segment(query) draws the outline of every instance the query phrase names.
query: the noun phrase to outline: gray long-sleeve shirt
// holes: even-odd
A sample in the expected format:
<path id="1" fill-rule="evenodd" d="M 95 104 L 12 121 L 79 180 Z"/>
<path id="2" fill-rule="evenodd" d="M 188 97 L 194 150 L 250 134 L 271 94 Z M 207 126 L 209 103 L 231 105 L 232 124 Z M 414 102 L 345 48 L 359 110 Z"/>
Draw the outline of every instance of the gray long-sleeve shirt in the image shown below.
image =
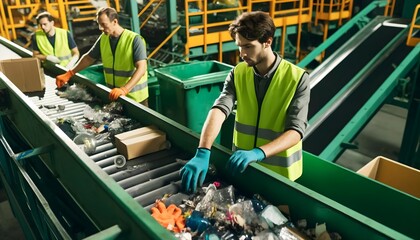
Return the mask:
<path id="1" fill-rule="evenodd" d="M 285 126 L 285 131 L 292 129 L 298 131 L 302 139 L 308 123 L 307 119 L 310 96 L 309 74 L 305 72 L 300 80 L 293 98 L 287 111 Z M 213 108 L 219 108 L 227 117 L 233 111 L 236 100 L 236 91 L 234 81 L 234 69 L 231 70 L 225 81 L 223 90 L 218 98 L 214 103 Z M 270 83 L 279 65 L 282 60 L 280 56 L 276 53 L 276 62 L 266 75 L 262 76 L 254 69 L 254 82 L 257 97 L 260 107 Z"/>

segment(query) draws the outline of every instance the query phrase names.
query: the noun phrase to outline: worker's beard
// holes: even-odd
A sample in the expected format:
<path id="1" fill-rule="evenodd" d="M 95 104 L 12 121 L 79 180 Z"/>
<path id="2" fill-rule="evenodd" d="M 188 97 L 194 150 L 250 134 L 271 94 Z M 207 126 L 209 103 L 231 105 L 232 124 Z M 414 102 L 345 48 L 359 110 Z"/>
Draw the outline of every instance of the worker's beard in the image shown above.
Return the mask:
<path id="1" fill-rule="evenodd" d="M 254 60 L 250 58 L 246 58 L 248 57 L 243 58 L 243 61 L 250 67 L 256 66 L 257 65 L 261 63 L 262 62 L 262 58 L 259 56 L 257 56 L 255 60 Z"/>

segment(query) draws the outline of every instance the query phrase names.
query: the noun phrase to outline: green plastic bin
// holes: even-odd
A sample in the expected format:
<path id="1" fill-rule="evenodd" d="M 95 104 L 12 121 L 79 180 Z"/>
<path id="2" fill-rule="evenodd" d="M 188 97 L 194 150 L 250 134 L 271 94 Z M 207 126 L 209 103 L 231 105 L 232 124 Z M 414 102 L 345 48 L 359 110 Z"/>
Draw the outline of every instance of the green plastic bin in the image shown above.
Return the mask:
<path id="1" fill-rule="evenodd" d="M 226 78 L 233 66 L 216 61 L 198 61 L 174 65 L 170 65 L 155 69 L 155 71 L 160 87 L 162 113 L 166 116 L 198 133 L 200 133 L 208 112 L 216 99 L 219 96 Z"/>
<path id="2" fill-rule="evenodd" d="M 94 64 L 96 65 L 92 65 L 80 71 L 79 74 L 83 75 L 84 76 L 90 80 L 96 83 L 98 83 L 104 85 L 105 85 L 105 78 L 103 72 L 103 65 L 101 64 Z"/>
<path id="3" fill-rule="evenodd" d="M 149 99 L 148 97 L 149 108 L 150 108 L 158 112 L 161 112 L 160 90 L 160 86 L 158 81 L 156 77 L 154 76 L 150 76 L 148 77 L 148 81 Z"/>

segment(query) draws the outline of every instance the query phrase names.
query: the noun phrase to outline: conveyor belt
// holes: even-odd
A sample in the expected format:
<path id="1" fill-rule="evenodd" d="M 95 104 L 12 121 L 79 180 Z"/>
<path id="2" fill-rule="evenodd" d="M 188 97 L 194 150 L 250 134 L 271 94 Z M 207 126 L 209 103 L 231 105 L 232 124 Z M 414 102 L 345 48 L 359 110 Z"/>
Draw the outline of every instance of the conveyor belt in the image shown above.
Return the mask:
<path id="1" fill-rule="evenodd" d="M 310 120 L 324 108 L 343 88 L 348 87 L 339 104 L 335 103 L 335 107 L 323 112 L 324 116 L 316 116 L 322 119 L 311 130 L 310 127 L 304 142 L 304 150 L 319 156 L 324 149 L 328 146 L 352 118 L 363 106 L 366 102 L 380 87 L 395 68 L 401 62 L 411 49 L 406 46 L 403 38 L 396 42 L 395 46 L 391 46 L 390 51 L 386 53 L 378 60 L 379 64 L 374 69 L 370 69 L 355 82 L 347 86 L 360 71 L 373 59 L 399 34 L 405 29 L 400 26 L 385 25 L 380 22 L 373 22 L 371 27 L 366 28 L 364 32 L 353 40 L 346 51 L 341 51 L 341 55 L 333 55 L 329 62 L 318 69 L 319 71 L 314 74 L 316 83 L 311 89 L 311 100 L 309 106 L 308 120 Z M 328 68 L 332 63 L 333 67 Z"/>
<path id="2" fill-rule="evenodd" d="M 164 196 L 166 194 L 173 194 L 179 192 L 180 180 L 179 170 L 181 166 L 175 159 L 180 156 L 180 151 L 175 149 L 165 150 L 128 161 L 125 167 L 121 168 L 117 168 L 114 163 L 115 156 L 119 155 L 115 146 L 111 141 L 104 141 L 99 142 L 95 152 L 89 156 L 100 168 L 110 176 L 127 192 L 140 204 L 148 210 L 157 198 Z M 67 118 L 69 117 L 82 123 L 86 122 L 83 116 L 84 110 L 89 104 L 85 102 L 77 102 L 59 97 L 56 93 L 55 79 L 45 75 L 46 91 L 40 96 L 29 97 L 35 104 L 39 108 L 54 122 L 57 118 Z M 2 55 L 1 59 L 19 58 L 21 57 L 3 45 L 0 45 Z M 48 109 L 43 105 L 53 105 L 57 108 Z M 65 108 L 60 112 L 57 107 L 62 104 Z"/>
<path id="3" fill-rule="evenodd" d="M 171 120 L 149 109 L 132 102 L 128 98 L 119 99 L 124 108 L 124 114 L 146 125 L 154 124 L 167 134 L 167 139 L 176 147 L 140 159 L 129 161 L 133 168 L 121 170 L 114 167 L 110 158 L 117 153 L 111 143 L 103 143 L 97 148 L 97 152 L 87 157 L 51 120 L 58 116 L 57 110 L 49 110 L 37 108 L 47 100 L 49 105 L 59 103 L 66 106 L 65 110 L 58 114 L 71 114 L 81 120 L 81 106 L 65 99 L 59 99 L 54 93 L 54 80 L 49 77 L 45 97 L 41 99 L 34 97 L 30 99 L 19 91 L 4 75 L 0 74 L 0 93 L 5 95 L 7 101 L 1 104 L 2 122 L 14 130 L 11 135 L 0 139 L 3 145 L 14 135 L 20 135 L 29 148 L 16 151 L 24 154 L 44 150 L 49 152 L 30 156 L 26 161 L 40 166 L 42 170 L 31 171 L 31 176 L 44 190 L 49 195 L 47 199 L 53 201 L 57 198 L 62 198 L 63 202 L 75 202 L 74 206 L 82 212 L 94 227 L 86 231 L 68 231 L 76 238 L 98 233 L 90 238 L 125 239 L 175 239 L 172 233 L 161 227 L 139 203 L 145 206 L 163 193 L 178 192 L 176 158 L 188 159 L 194 152 L 199 140 L 198 134 Z M 257 194 L 277 206 L 286 205 L 290 208 L 292 221 L 305 218 L 311 227 L 320 222 L 327 222 L 329 230 L 338 232 L 346 239 L 352 239 L 362 236 L 368 239 L 406 239 L 403 233 L 399 233 L 400 227 L 396 230 L 382 224 L 382 219 L 372 219 L 301 185 L 278 175 L 257 164 L 251 164 L 244 173 L 234 176 L 225 169 L 225 163 L 230 154 L 228 150 L 215 144 L 212 148 L 212 163 L 217 171 L 217 176 L 233 185 L 238 190 L 245 194 Z M 12 155 L 0 159 L 2 169 L 13 170 L 5 173 L 7 185 L 16 189 L 7 193 L 24 201 L 13 201 L 18 214 L 25 210 L 27 215 L 21 214 L 21 223 L 28 229 L 34 229 L 38 234 L 27 233 L 30 237 L 52 232 L 44 228 L 35 228 L 26 224 L 28 219 L 34 219 L 43 224 L 48 221 L 50 217 L 27 206 L 30 190 L 26 191 L 22 186 L 25 182 L 20 180 L 24 170 Z M 341 171 L 338 175 L 350 175 L 351 179 L 363 182 L 360 186 L 372 186 L 368 192 L 377 192 L 377 183 L 345 170 L 305 152 L 303 157 L 313 163 L 326 164 Z M 84 78 L 76 76 L 74 81 L 86 84 L 93 95 L 106 101 L 110 90 L 100 85 L 93 84 Z M 388 198 L 390 192 L 399 195 L 396 191 L 384 189 L 379 195 L 387 196 L 382 202 L 387 203 L 379 211 L 390 208 L 397 202 L 402 202 L 404 207 L 410 204 L 397 198 Z M 317 167 L 305 170 L 304 174 L 319 173 Z M 64 73 L 64 69 L 48 68 L 56 74 Z M 57 191 L 48 184 L 52 180 L 61 190 Z M 61 224 L 68 224 L 65 214 Z M 27 56 L 21 48 L 16 50 Z M 46 178 L 44 172 L 52 177 Z M 414 225 L 415 221 L 408 220 Z M 409 229 L 416 228 L 409 225 Z"/>
<path id="4" fill-rule="evenodd" d="M 175 149 L 164 150 L 127 161 L 126 167 L 121 168 L 117 168 L 114 163 L 114 158 L 119 154 L 114 144 L 109 140 L 99 142 L 95 152 L 89 156 L 100 168 L 110 176 L 128 193 L 140 204 L 146 208 L 149 209 L 156 199 L 167 194 L 173 194 L 179 192 L 180 180 L 179 170 L 181 166 L 175 159 L 180 156 L 180 151 Z M 54 121 L 58 118 L 63 118 L 70 117 L 82 123 L 86 122 L 83 116 L 84 110 L 88 105 L 88 103 L 71 101 L 60 97 L 56 94 L 54 78 L 46 77 L 47 85 L 44 98 L 33 97 L 31 98 L 34 102 L 50 119 Z M 51 109 L 41 107 L 43 105 L 64 105 L 65 109 L 60 112 L 57 108 Z"/>

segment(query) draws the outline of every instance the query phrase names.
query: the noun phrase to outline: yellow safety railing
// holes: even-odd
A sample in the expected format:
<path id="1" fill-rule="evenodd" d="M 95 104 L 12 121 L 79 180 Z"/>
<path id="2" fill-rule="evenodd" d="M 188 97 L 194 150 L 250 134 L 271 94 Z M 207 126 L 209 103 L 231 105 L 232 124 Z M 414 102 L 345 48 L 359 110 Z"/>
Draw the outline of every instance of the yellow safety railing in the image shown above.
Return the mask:
<path id="1" fill-rule="evenodd" d="M 384 15 L 385 16 L 393 16 L 393 14 L 395 6 L 396 0 L 388 0 L 388 4 L 385 6 Z"/>
<path id="2" fill-rule="evenodd" d="M 140 29 L 145 25 L 152 16 L 158 9 L 164 2 L 165 4 L 165 0 L 150 0 L 146 6 L 142 8 L 143 9 L 139 12 L 138 17 L 139 17 L 147 11 L 145 10 L 149 10 L 147 9 L 152 6 L 152 4 L 157 2 L 157 3 L 153 8 L 151 12 L 143 21 L 140 27 Z"/>
<path id="3" fill-rule="evenodd" d="M 353 0 L 314 0 L 313 4 L 315 9 L 315 19 L 314 24 L 316 27 L 321 19 L 324 25 L 323 26 L 323 38 L 324 42 L 327 39 L 328 35 L 329 26 L 329 22 L 333 21 L 338 22 L 338 26 L 341 26 L 343 24 L 343 20 L 351 18 L 353 5 Z"/>
<path id="4" fill-rule="evenodd" d="M 94 20 L 96 15 L 97 9 L 100 5 L 96 6 L 93 4 L 96 2 L 89 0 L 62 0 L 63 2 L 64 8 L 66 13 L 68 13 L 78 11 L 76 15 L 79 15 L 72 19 L 73 22 L 77 22 L 90 21 Z M 118 7 L 115 7 L 118 12 L 119 10 L 119 1 L 114 1 Z M 108 0 L 106 2 L 106 6 L 110 6 L 110 1 Z"/>
<path id="5" fill-rule="evenodd" d="M 234 19 L 237 15 L 245 11 L 252 11 L 262 9 L 266 9 L 272 18 L 276 26 L 282 28 L 280 54 L 284 55 L 285 44 L 287 36 L 287 27 L 293 25 L 297 26 L 297 33 L 296 56 L 298 59 L 300 52 L 300 41 L 303 24 L 311 22 L 313 5 L 311 0 L 253 0 L 243 1 L 247 4 L 245 6 L 242 1 L 216 1 L 219 3 L 224 3 L 223 8 L 215 9 L 209 9 L 209 5 L 208 1 L 196 0 L 186 0 L 185 3 L 185 43 L 185 55 L 188 56 L 191 48 L 203 46 L 203 51 L 206 52 L 209 44 L 218 44 L 218 51 L 219 53 L 218 60 L 222 62 L 222 47 L 224 42 L 233 41 L 228 31 L 228 26 Z M 231 16 L 226 18 L 221 18 L 216 21 L 211 21 L 216 16 Z M 194 4 L 196 8 L 193 8 Z"/>
<path id="6" fill-rule="evenodd" d="M 6 37 L 6 32 L 7 32 L 5 28 L 4 27 L 3 19 L 0 15 L 0 36 Z"/>
<path id="7" fill-rule="evenodd" d="M 7 1 L 3 4 L 4 0 L 0 6 L 0 11 L 4 32 L 5 37 L 9 39 L 16 39 L 17 37 L 16 29 L 24 27 L 26 24 L 27 19 L 31 18 L 36 15 L 38 10 L 41 6 L 41 0 L 21 0 L 19 1 Z"/>
<path id="8" fill-rule="evenodd" d="M 199 0 L 185 0 L 185 33 L 186 42 L 184 48 L 185 55 L 187 60 L 191 48 L 203 46 L 203 51 L 207 52 L 208 45 L 213 44 L 218 44 L 219 48 L 219 61 L 222 61 L 222 43 L 229 41 L 233 41 L 228 31 L 228 26 L 236 17 L 240 13 L 247 10 L 247 6 L 242 6 L 241 1 L 222 1 L 216 1 L 219 3 L 225 3 L 224 8 L 216 9 L 209 9 L 209 5 L 207 1 Z M 220 16 L 227 16 L 226 20 L 214 19 Z M 195 10 L 192 9 L 190 4 L 195 5 Z M 213 6 L 216 7 L 215 3 L 209 3 Z"/>
<path id="9" fill-rule="evenodd" d="M 418 22 L 417 24 L 418 18 L 418 13 L 420 8 L 420 4 L 418 4 L 415 9 L 410 27 L 406 44 L 409 46 L 413 46 L 417 45 L 420 41 L 420 37 L 415 37 L 413 34 L 413 32 L 418 34 L 420 30 L 420 25 Z"/>
<path id="10" fill-rule="evenodd" d="M 17 1 L 7 0 L 3 0 L 4 4 L 0 4 L 0 34 L 9 40 L 13 40 L 17 39 L 17 29 L 26 27 L 28 21 L 32 21 L 37 14 L 42 10 L 48 11 L 55 19 L 58 26 L 64 29 L 68 29 L 68 18 L 66 13 L 73 11 L 76 8 L 86 16 L 72 19 L 73 22 L 93 20 L 97 10 L 90 0 L 21 0 Z M 119 1 L 114 1 L 115 7 L 118 12 L 120 8 Z M 110 1 L 108 0 L 106 2 L 109 7 L 110 5 Z"/>
<path id="11" fill-rule="evenodd" d="M 253 11 L 257 3 L 259 8 L 264 8 L 264 4 L 266 4 L 269 10 L 268 11 L 270 15 L 273 19 L 275 26 L 282 29 L 281 40 L 280 54 L 284 57 L 285 48 L 285 44 L 287 37 L 287 26 L 297 26 L 296 60 L 298 59 L 300 54 L 300 41 L 302 29 L 302 25 L 307 23 L 309 24 L 312 20 L 312 16 L 313 0 L 250 0 L 248 4 L 248 11 Z"/>

